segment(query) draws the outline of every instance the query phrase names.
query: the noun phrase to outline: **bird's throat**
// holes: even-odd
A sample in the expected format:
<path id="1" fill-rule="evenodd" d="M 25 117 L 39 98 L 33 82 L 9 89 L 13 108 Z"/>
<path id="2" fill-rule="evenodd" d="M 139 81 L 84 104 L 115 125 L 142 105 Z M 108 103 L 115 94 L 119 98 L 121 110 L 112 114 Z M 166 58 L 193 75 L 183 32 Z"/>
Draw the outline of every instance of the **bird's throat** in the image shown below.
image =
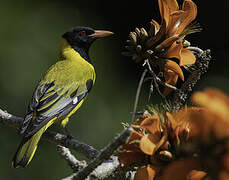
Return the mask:
<path id="1" fill-rule="evenodd" d="M 92 63 L 89 57 L 89 48 L 81 48 L 77 46 L 72 46 L 63 38 L 61 38 L 61 42 L 60 57 L 62 59 L 72 59 L 76 51 L 77 55 L 78 54 L 85 60 L 91 64 L 92 64 Z"/>

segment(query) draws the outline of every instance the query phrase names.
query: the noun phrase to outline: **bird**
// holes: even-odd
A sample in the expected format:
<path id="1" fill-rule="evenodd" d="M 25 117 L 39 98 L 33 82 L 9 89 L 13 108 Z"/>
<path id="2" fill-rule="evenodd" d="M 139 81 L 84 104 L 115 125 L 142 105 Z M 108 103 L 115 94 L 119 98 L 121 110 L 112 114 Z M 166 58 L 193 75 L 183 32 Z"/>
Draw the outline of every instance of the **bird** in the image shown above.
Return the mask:
<path id="1" fill-rule="evenodd" d="M 58 61 L 48 69 L 48 70 L 36 87 L 29 103 L 26 114 L 19 128 L 19 132 L 22 136 L 22 139 L 12 161 L 12 165 L 14 168 L 25 167 L 30 163 L 36 151 L 39 141 L 46 129 L 55 123 L 58 123 L 65 128 L 70 116 L 77 111 L 82 104 L 95 83 L 96 76 L 94 67 L 89 56 L 89 50 L 93 42 L 97 39 L 109 36 L 113 34 L 113 32 L 104 30 L 94 30 L 93 28 L 81 26 L 77 26 L 70 29 L 62 35 L 60 44 L 60 52 Z"/>

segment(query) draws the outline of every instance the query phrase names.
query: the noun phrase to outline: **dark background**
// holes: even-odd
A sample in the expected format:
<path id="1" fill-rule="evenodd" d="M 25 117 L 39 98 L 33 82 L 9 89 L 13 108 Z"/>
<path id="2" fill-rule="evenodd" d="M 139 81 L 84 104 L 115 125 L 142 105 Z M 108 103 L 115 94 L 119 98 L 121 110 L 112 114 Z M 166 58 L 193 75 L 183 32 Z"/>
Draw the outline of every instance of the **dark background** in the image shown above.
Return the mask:
<path id="1" fill-rule="evenodd" d="M 74 136 L 78 139 L 94 146 L 99 149 L 103 148 L 122 128 L 121 122 L 129 122 L 137 85 L 142 70 L 128 58 L 121 56 L 128 33 L 136 27 L 148 27 L 151 18 L 161 21 L 156 0 L 127 1 L 119 0 L 114 1 L 66 0 L 16 0 L 0 0 L 0 107 L 18 116 L 24 116 L 25 111 L 33 90 L 48 67 L 56 62 L 58 56 L 59 40 L 61 35 L 70 27 L 82 25 L 100 29 L 112 30 L 115 35 L 106 39 L 95 42 L 91 49 L 91 58 L 94 62 L 97 74 L 96 84 L 82 107 L 70 120 L 68 126 Z M 203 31 L 189 36 L 188 40 L 195 46 L 205 49 L 212 49 L 212 60 L 208 74 L 204 75 L 197 85 L 196 90 L 202 89 L 206 87 L 216 87 L 229 94 L 228 57 L 228 18 L 229 4 L 228 0 L 210 1 L 194 1 L 198 6 L 198 14 L 197 21 L 202 25 Z M 0 124 L 0 177 L 7 180 L 16 179 L 34 179 L 53 180 L 65 177 L 72 173 L 70 169 L 57 153 L 56 146 L 45 141 L 41 141 L 36 154 L 29 167 L 25 169 L 10 169 L 10 162 L 20 140 L 16 130 Z M 144 91 L 138 109 L 144 108 L 147 103 L 147 91 Z M 149 103 L 155 104 L 159 100 L 154 96 Z M 62 131 L 57 127 L 51 127 L 55 130 Z M 76 153 L 77 158 L 85 158 Z"/>

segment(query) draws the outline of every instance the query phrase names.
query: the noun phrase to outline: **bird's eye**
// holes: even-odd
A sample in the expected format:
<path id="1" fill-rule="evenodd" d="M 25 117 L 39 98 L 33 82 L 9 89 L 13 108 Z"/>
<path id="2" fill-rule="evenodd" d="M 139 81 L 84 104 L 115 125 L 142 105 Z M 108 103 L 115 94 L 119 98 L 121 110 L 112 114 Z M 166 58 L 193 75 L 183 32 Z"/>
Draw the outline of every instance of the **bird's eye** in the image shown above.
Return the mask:
<path id="1" fill-rule="evenodd" d="M 81 31 L 80 30 L 79 35 L 84 36 L 86 35 L 86 32 L 85 31 Z"/>

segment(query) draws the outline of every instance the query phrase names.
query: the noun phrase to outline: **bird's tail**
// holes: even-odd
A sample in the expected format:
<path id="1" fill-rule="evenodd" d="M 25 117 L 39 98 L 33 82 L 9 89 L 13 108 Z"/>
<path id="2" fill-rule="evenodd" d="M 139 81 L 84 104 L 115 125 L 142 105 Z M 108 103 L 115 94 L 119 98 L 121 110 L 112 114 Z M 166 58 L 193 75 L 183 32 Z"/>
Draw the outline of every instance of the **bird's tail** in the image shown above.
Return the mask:
<path id="1" fill-rule="evenodd" d="M 25 167 L 29 164 L 33 157 L 36 151 L 38 144 L 39 141 L 42 135 L 46 130 L 52 123 L 48 123 L 37 132 L 30 138 L 23 138 L 13 158 L 12 162 L 12 166 L 15 168 L 21 167 Z"/>

